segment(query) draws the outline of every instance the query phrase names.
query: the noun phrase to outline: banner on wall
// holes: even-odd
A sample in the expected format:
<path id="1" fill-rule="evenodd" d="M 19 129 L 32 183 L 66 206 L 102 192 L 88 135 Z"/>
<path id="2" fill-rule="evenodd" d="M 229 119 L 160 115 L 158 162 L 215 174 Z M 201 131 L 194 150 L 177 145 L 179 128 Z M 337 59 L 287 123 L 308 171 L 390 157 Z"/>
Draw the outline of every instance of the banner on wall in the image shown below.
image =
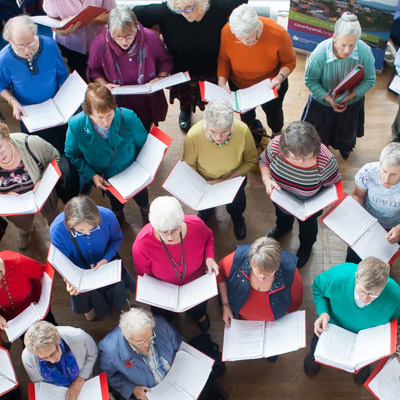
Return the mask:
<path id="1" fill-rule="evenodd" d="M 358 16 L 362 29 L 362 34 L 361 39 L 367 43 L 371 48 L 375 59 L 375 66 L 377 70 L 382 70 L 385 51 L 392 26 L 394 14 L 399 0 L 349 0 L 345 1 L 333 0 L 290 0 L 290 6 L 288 26 L 288 31 L 291 36 L 294 48 L 312 52 L 316 45 L 327 38 L 332 36 L 335 22 L 340 17 L 343 12 L 348 11 Z"/>

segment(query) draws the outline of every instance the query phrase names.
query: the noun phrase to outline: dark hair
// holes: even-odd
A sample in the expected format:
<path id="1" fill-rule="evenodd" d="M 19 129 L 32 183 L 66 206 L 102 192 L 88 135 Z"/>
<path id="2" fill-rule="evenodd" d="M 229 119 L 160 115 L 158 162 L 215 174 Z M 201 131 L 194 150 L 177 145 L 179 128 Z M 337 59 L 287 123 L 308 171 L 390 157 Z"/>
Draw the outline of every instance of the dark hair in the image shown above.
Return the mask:
<path id="1" fill-rule="evenodd" d="M 93 111 L 104 113 L 116 109 L 117 105 L 115 98 L 111 93 L 111 91 L 106 87 L 100 84 L 96 83 L 89 83 L 85 96 L 85 100 L 82 104 L 82 109 L 85 114 L 89 115 L 93 113 Z"/>

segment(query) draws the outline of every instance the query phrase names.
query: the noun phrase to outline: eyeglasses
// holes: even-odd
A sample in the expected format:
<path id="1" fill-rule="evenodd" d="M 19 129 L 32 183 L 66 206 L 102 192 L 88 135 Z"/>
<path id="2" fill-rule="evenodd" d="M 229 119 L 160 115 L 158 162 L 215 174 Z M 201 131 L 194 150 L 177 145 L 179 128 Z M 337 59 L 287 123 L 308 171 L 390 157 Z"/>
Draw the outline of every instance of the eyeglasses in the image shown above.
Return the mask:
<path id="1" fill-rule="evenodd" d="M 375 299 L 379 297 L 379 295 L 373 295 L 362 290 L 356 289 L 356 291 L 359 295 L 359 296 L 363 297 L 361 296 L 367 296 L 372 299 Z"/>
<path id="2" fill-rule="evenodd" d="M 209 128 L 209 130 L 210 134 L 215 135 L 227 135 L 227 136 L 231 135 L 231 129 L 221 132 L 216 132 Z"/>
<path id="3" fill-rule="evenodd" d="M 88 234 L 80 232 L 81 231 L 75 230 L 75 231 L 71 233 L 74 238 L 75 236 L 75 238 L 79 236 L 89 235 L 94 232 L 101 229 L 99 225 L 94 225 L 96 226 L 92 227 Z"/>
<path id="4" fill-rule="evenodd" d="M 48 356 L 46 357 L 39 357 L 41 360 L 46 361 L 50 361 L 52 359 L 59 353 L 60 349 L 59 344 L 57 344 L 56 347 L 55 351 Z"/>
<path id="5" fill-rule="evenodd" d="M 399 180 L 400 178 L 400 176 L 396 174 L 390 173 L 389 173 L 386 171 L 381 170 L 380 172 L 381 176 L 387 178 L 391 180 Z"/>
<path id="6" fill-rule="evenodd" d="M 314 157 L 314 154 L 309 155 L 305 156 L 294 156 L 289 153 L 289 157 L 294 160 L 298 161 L 302 160 L 306 160 L 310 159 Z"/>
<path id="7" fill-rule="evenodd" d="M 234 42 L 241 44 L 250 44 L 252 45 L 256 43 L 259 39 L 259 35 L 258 28 L 254 35 L 254 33 L 246 37 L 237 37 L 235 38 L 239 39 Z"/>
<path id="8" fill-rule="evenodd" d="M 18 45 L 13 42 L 14 47 L 19 50 L 22 50 L 26 48 L 26 47 L 31 48 L 33 48 L 35 46 L 36 42 L 35 40 L 30 43 L 22 45 Z"/>
<path id="9" fill-rule="evenodd" d="M 173 11 L 174 13 L 181 14 L 188 14 L 194 11 L 195 7 L 196 7 L 196 3 L 195 3 L 192 8 L 180 9 L 178 9 L 174 8 Z"/>
<path id="10" fill-rule="evenodd" d="M 153 335 L 149 338 L 145 340 L 140 341 L 136 343 L 132 343 L 133 345 L 137 347 L 137 346 L 141 346 L 148 342 L 149 343 L 156 338 L 156 334 L 153 330 Z"/>
<path id="11" fill-rule="evenodd" d="M 180 226 L 172 230 L 166 231 L 158 231 L 159 234 L 163 236 L 174 236 L 181 232 L 181 228 Z"/>
<path id="12" fill-rule="evenodd" d="M 135 38 L 136 36 L 136 31 L 135 34 L 128 35 L 124 36 L 112 36 L 112 38 L 116 41 L 121 41 L 125 39 L 127 40 L 131 40 Z"/>

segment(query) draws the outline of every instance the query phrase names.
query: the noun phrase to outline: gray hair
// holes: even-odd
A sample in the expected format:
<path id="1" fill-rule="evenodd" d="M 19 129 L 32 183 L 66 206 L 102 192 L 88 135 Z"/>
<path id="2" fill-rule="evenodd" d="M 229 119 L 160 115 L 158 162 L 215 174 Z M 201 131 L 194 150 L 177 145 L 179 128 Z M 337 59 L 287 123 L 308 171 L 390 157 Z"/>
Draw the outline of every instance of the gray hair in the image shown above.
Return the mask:
<path id="1" fill-rule="evenodd" d="M 209 8 L 210 4 L 210 0 L 167 0 L 167 5 L 170 9 L 170 10 L 174 11 L 175 7 L 177 9 L 185 9 L 190 8 L 196 5 L 199 11 L 205 13 Z"/>
<path id="2" fill-rule="evenodd" d="M 129 341 L 132 335 L 136 335 L 141 333 L 150 328 L 153 329 L 155 326 L 155 322 L 154 317 L 151 312 L 146 310 L 142 308 L 132 308 L 128 311 L 122 313 L 120 318 L 119 325 L 123 336 Z"/>
<path id="3" fill-rule="evenodd" d="M 152 226 L 156 231 L 160 231 L 162 232 L 174 229 L 174 228 L 182 226 L 184 217 L 183 209 L 179 201 L 175 197 L 169 196 L 162 196 L 157 198 L 151 203 L 150 207 L 149 216 L 149 220 Z"/>
<path id="4" fill-rule="evenodd" d="M 128 6 L 122 5 L 114 8 L 110 11 L 108 19 L 108 28 L 111 35 L 118 31 L 137 31 L 137 19 L 135 13 Z"/>
<path id="5" fill-rule="evenodd" d="M 46 321 L 40 321 L 30 327 L 25 334 L 24 343 L 27 349 L 31 353 L 36 354 L 37 350 L 52 345 L 58 345 L 60 342 L 60 335 L 58 329 L 52 324 Z"/>
<path id="6" fill-rule="evenodd" d="M 243 4 L 233 10 L 229 18 L 230 29 L 233 34 L 238 37 L 244 37 L 249 35 L 257 31 L 259 24 L 259 19 L 257 13 L 255 9 L 246 4 Z"/>
<path id="7" fill-rule="evenodd" d="M 227 100 L 223 99 L 216 99 L 210 101 L 207 105 L 205 109 L 204 116 L 204 121 L 207 127 L 216 128 L 218 129 L 231 128 L 233 123 L 234 113 L 231 104 Z"/>
<path id="8" fill-rule="evenodd" d="M 389 144 L 385 146 L 380 155 L 380 163 L 382 166 L 383 162 L 386 166 L 396 166 L 400 165 L 400 143 L 396 142 Z"/>
<path id="9" fill-rule="evenodd" d="M 352 14 L 349 12 L 344 12 L 340 18 L 336 22 L 334 28 L 334 35 L 336 39 L 343 36 L 355 36 L 358 40 L 360 37 L 362 32 L 360 24 L 356 15 Z"/>
<path id="10" fill-rule="evenodd" d="M 100 224 L 101 220 L 99 211 L 94 201 L 90 198 L 86 196 L 77 196 L 68 201 L 65 206 L 64 213 L 65 214 L 64 218 L 65 224 L 68 230 L 72 232 L 74 231 L 74 227 L 79 223 L 86 223 L 90 225 L 95 225 Z"/>
<path id="11" fill-rule="evenodd" d="M 251 266 L 256 268 L 263 272 L 276 272 L 280 265 L 282 253 L 281 252 L 280 245 L 277 241 L 272 238 L 268 237 L 261 237 L 253 242 L 250 248 L 249 253 L 249 261 Z"/>
<path id="12" fill-rule="evenodd" d="M 29 16 L 25 15 L 22 15 L 9 19 L 5 25 L 3 31 L 3 39 L 8 42 L 10 42 L 11 38 L 13 32 L 17 31 L 19 29 L 24 28 L 31 31 L 35 36 L 37 33 L 37 26 Z"/>
<path id="13" fill-rule="evenodd" d="M 280 151 L 283 156 L 287 157 L 289 156 L 289 152 L 296 156 L 303 156 L 312 153 L 314 156 L 318 154 L 320 150 L 321 142 L 320 138 L 315 128 L 311 123 L 304 121 L 297 121 L 290 124 L 282 133 L 280 139 Z"/>
<path id="14" fill-rule="evenodd" d="M 355 275 L 356 279 L 356 283 L 360 284 L 364 287 L 366 291 L 383 290 L 386 285 L 388 281 L 390 268 L 389 264 L 377 258 L 371 256 L 366 258 L 358 264 L 357 270 Z"/>

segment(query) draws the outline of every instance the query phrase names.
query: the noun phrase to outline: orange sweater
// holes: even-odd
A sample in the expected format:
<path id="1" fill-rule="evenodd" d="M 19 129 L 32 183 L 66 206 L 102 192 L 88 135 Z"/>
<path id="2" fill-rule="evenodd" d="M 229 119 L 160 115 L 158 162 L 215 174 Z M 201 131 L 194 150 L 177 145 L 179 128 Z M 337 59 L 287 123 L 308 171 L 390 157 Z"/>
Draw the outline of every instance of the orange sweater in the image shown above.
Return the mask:
<path id="1" fill-rule="evenodd" d="M 292 72 L 296 65 L 296 56 L 293 49 L 290 36 L 284 28 L 271 19 L 264 17 L 259 17 L 263 25 L 263 31 L 258 41 L 253 46 L 248 46 L 241 43 L 237 43 L 237 39 L 232 33 L 228 22 L 221 31 L 221 42 L 218 60 L 218 77 L 221 76 L 231 80 L 239 89 L 245 88 L 257 83 L 267 78 L 273 78 L 278 74 L 281 67 L 287 66 Z"/>

